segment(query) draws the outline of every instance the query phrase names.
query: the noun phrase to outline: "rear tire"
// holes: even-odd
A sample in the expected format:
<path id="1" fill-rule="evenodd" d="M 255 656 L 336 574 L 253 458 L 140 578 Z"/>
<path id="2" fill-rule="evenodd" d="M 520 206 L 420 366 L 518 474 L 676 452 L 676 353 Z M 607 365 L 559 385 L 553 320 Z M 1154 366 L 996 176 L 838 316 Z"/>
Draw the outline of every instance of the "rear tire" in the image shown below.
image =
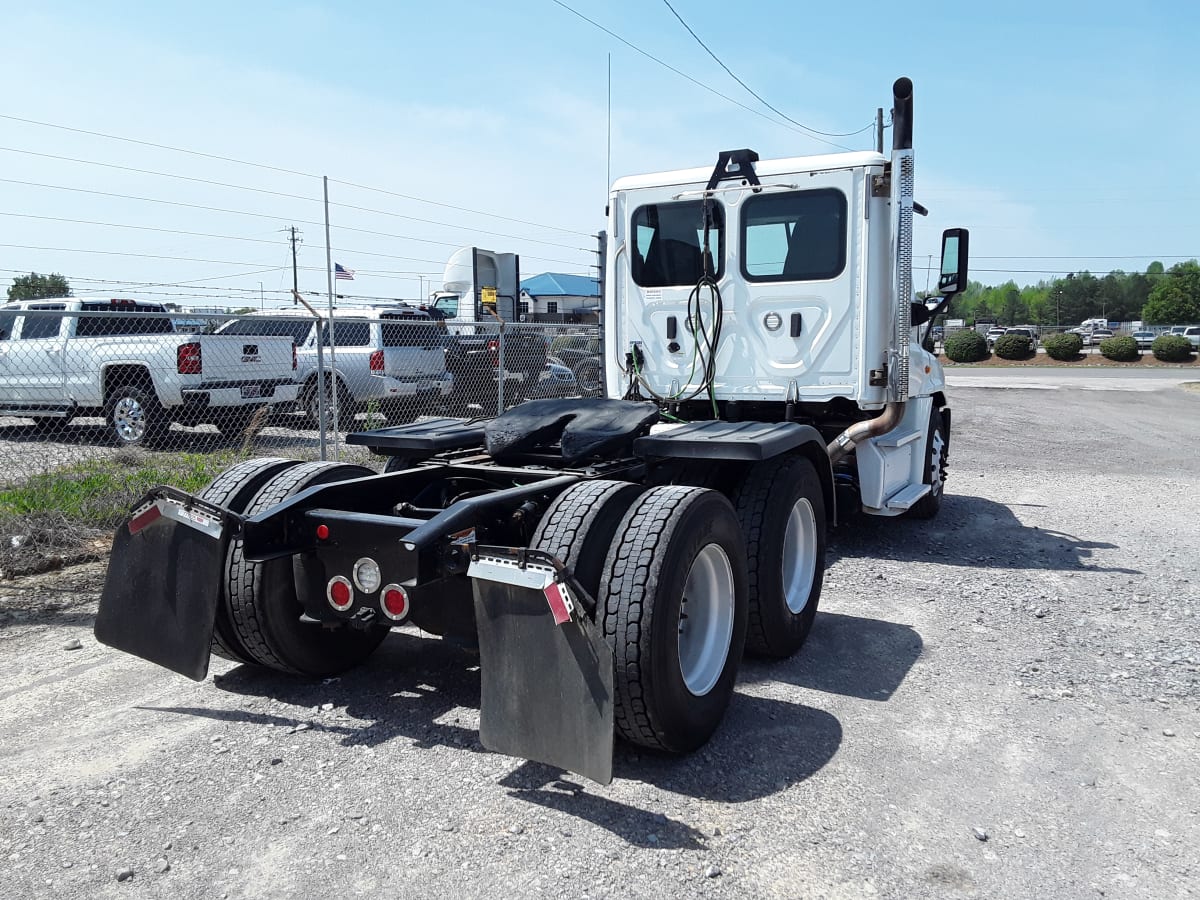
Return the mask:
<path id="1" fill-rule="evenodd" d="M 230 545 L 228 561 L 228 592 L 234 632 L 248 656 L 257 664 L 282 672 L 312 677 L 323 677 L 339 673 L 364 661 L 386 637 L 389 627 L 376 625 L 360 630 L 347 625 L 331 630 L 316 624 L 301 622 L 303 610 L 295 590 L 293 559 L 286 558 L 257 563 L 244 559 L 241 540 L 233 540 Z M 246 508 L 245 514 L 251 516 L 266 511 L 288 497 L 311 486 L 377 474 L 366 467 L 328 462 L 313 462 L 299 465 L 281 472 L 266 482 Z"/>
<path id="2" fill-rule="evenodd" d="M 608 553 L 598 592 L 597 620 L 615 655 L 615 719 L 617 731 L 631 743 L 673 753 L 687 753 L 705 744 L 719 725 L 730 700 L 743 648 L 747 618 L 746 569 L 743 540 L 733 508 L 724 496 L 708 489 L 663 485 L 641 495 L 622 519 Z"/>
<path id="3" fill-rule="evenodd" d="M 223 507 L 240 514 L 266 482 L 284 470 L 300 465 L 299 461 L 277 458 L 258 458 L 241 462 L 226 470 L 198 494 L 199 498 Z M 213 633 L 212 652 L 215 656 L 250 665 L 255 662 L 238 639 L 234 630 L 227 587 L 223 589 L 218 605 Z M 228 556 L 225 563 L 224 584 L 229 585 Z"/>
<path id="4" fill-rule="evenodd" d="M 784 659 L 799 650 L 811 631 L 819 603 L 825 564 L 826 536 L 826 512 L 822 488 L 812 461 L 796 455 L 754 465 L 739 485 L 733 499 L 746 544 L 749 596 L 749 620 L 745 648 L 754 654 Z"/>
<path id="5" fill-rule="evenodd" d="M 595 600 L 600 583 L 608 550 L 623 518 L 637 498 L 645 489 L 642 485 L 616 481 L 594 480 L 579 483 L 567 489 L 552 503 L 543 516 L 530 542 L 530 547 L 552 554 L 571 569 L 576 580 Z"/>
<path id="6" fill-rule="evenodd" d="M 111 390 L 105 404 L 106 417 L 114 438 L 120 446 L 135 446 L 158 447 L 165 442 L 170 422 L 153 389 L 136 382 L 119 385 Z"/>
<path id="7" fill-rule="evenodd" d="M 933 519 L 938 513 L 942 503 L 948 464 L 949 436 L 942 411 L 934 407 L 931 416 L 926 446 L 926 456 L 923 483 L 931 485 L 931 491 L 916 502 L 906 513 L 907 517 L 919 519 Z"/>
<path id="8" fill-rule="evenodd" d="M 599 361 L 592 359 L 585 359 L 576 365 L 574 373 L 579 390 L 583 397 L 599 397 L 603 395 L 605 389 L 602 370 Z"/>

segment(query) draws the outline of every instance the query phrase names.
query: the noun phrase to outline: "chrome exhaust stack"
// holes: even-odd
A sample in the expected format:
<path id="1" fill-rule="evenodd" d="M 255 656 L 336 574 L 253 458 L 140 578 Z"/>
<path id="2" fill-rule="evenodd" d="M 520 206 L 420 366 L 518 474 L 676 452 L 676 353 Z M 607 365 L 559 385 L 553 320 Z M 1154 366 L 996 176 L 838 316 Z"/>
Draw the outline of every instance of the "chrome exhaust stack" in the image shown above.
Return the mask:
<path id="1" fill-rule="evenodd" d="M 888 402 L 881 415 L 875 418 L 855 423 L 840 434 L 827 445 L 827 451 L 831 464 L 835 464 L 851 452 L 861 442 L 872 437 L 877 437 L 894 429 L 902 419 L 906 404 L 902 402 Z"/>

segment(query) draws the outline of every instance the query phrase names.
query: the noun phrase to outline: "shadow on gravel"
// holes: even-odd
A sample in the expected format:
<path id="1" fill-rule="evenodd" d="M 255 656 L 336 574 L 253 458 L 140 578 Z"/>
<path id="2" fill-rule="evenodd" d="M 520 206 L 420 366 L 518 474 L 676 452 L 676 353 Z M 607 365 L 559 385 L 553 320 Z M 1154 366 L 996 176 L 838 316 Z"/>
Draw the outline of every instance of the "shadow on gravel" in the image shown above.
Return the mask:
<path id="1" fill-rule="evenodd" d="M 831 533 L 827 562 L 831 564 L 841 557 L 878 559 L 904 562 L 923 561 L 977 568 L 981 567 L 1142 574 L 1139 570 L 1095 565 L 1091 559 L 1093 550 L 1119 549 L 1117 544 L 1092 541 L 1069 534 L 1023 525 L 1009 506 L 979 497 L 946 494 L 938 518 L 929 521 L 865 516 L 854 517 Z"/>
<path id="2" fill-rule="evenodd" d="M 702 749 L 682 758 L 658 754 L 618 742 L 614 762 L 614 779 L 646 783 L 684 796 L 729 803 L 749 802 L 772 795 L 815 774 L 835 756 L 842 739 L 842 726 L 832 714 L 806 706 L 737 693 L 717 734 Z M 512 797 L 566 813 L 606 829 L 639 847 L 658 849 L 696 848 L 704 845 L 702 832 L 660 813 L 593 794 L 571 774 L 539 763 L 526 762 L 500 781 Z"/>
<path id="3" fill-rule="evenodd" d="M 745 682 L 783 682 L 806 688 L 868 700 L 886 701 L 894 694 L 922 652 L 923 642 L 919 634 L 908 625 L 842 614 L 819 612 L 810 636 L 799 654 L 787 660 L 771 661 L 747 658 L 743 663 L 739 678 Z"/>
<path id="4" fill-rule="evenodd" d="M 416 747 L 448 746 L 483 753 L 476 727 L 462 727 L 454 717 L 449 722 L 438 721 L 460 708 L 478 708 L 480 695 L 480 681 L 476 658 L 447 642 L 400 632 L 391 634 L 366 664 L 336 679 L 315 682 L 249 666 L 240 666 L 212 679 L 217 690 L 246 697 L 264 697 L 298 708 L 271 713 L 234 709 L 189 707 L 145 707 L 157 711 L 260 725 L 298 727 L 341 735 L 343 745 L 381 745 L 397 737 L 410 739 Z M 329 703 L 355 721 L 327 721 L 319 707 Z"/>

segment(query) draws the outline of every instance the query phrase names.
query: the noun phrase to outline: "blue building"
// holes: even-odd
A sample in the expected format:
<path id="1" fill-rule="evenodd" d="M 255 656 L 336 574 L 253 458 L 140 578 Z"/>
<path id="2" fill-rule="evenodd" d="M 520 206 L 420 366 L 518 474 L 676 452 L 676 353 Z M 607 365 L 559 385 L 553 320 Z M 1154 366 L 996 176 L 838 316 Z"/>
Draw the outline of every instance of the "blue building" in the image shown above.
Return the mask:
<path id="1" fill-rule="evenodd" d="M 544 273 L 521 280 L 520 313 L 528 321 L 597 323 L 601 302 L 599 279 L 589 276 L 555 273 Z"/>

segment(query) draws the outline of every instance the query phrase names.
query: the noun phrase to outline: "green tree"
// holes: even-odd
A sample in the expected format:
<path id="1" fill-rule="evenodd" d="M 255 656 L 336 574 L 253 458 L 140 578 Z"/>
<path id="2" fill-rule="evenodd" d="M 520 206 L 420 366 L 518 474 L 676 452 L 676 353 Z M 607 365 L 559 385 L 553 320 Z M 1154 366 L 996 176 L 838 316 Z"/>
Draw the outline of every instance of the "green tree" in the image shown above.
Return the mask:
<path id="1" fill-rule="evenodd" d="M 8 299 L 12 301 L 67 297 L 71 295 L 70 285 L 65 277 L 60 274 L 41 275 L 37 273 L 32 273 L 27 276 L 17 276 L 8 290 Z"/>
<path id="2" fill-rule="evenodd" d="M 1200 321 L 1200 263 L 1194 260 L 1174 265 L 1161 277 L 1157 279 L 1142 310 L 1142 317 L 1148 324 L 1186 324 Z"/>

